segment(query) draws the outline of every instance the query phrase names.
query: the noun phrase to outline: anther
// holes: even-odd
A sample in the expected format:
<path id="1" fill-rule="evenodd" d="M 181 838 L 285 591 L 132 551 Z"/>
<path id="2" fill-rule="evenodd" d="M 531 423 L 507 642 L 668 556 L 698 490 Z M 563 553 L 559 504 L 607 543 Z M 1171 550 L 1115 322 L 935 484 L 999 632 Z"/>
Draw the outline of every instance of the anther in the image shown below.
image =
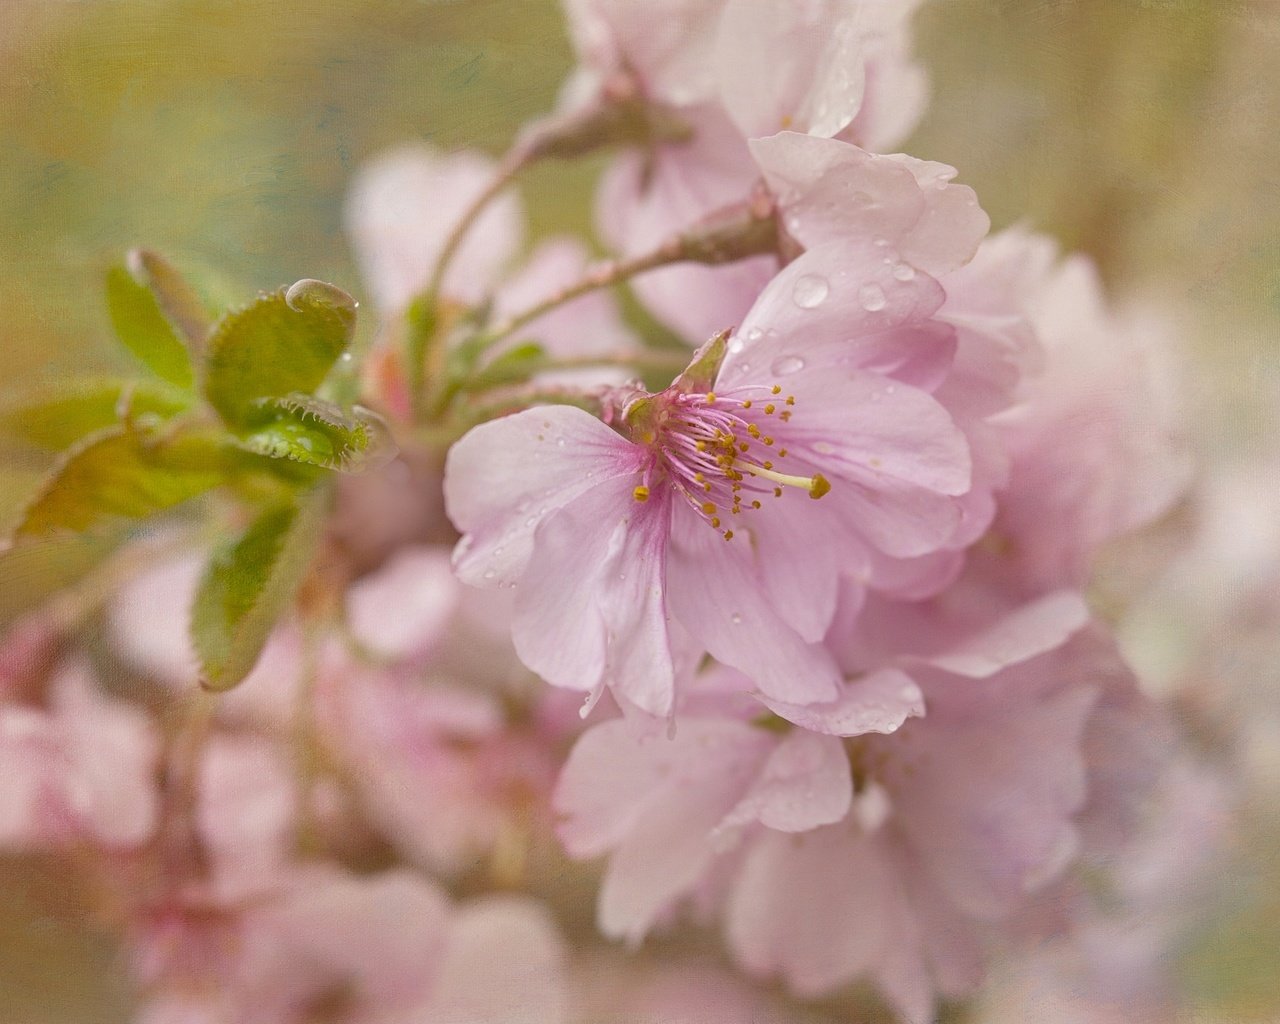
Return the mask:
<path id="1" fill-rule="evenodd" d="M 650 490 L 647 486 L 639 485 L 634 488 L 633 493 L 634 500 L 638 502 L 646 502 L 649 498 L 650 494 Z"/>
<path id="2" fill-rule="evenodd" d="M 775 395 L 780 394 L 782 390 L 780 386 L 775 384 L 771 389 L 771 393 Z M 792 399 L 787 400 L 792 404 L 794 404 Z"/>
<path id="3" fill-rule="evenodd" d="M 775 412 L 776 406 L 772 403 L 768 403 L 764 408 L 766 415 L 771 415 Z"/>

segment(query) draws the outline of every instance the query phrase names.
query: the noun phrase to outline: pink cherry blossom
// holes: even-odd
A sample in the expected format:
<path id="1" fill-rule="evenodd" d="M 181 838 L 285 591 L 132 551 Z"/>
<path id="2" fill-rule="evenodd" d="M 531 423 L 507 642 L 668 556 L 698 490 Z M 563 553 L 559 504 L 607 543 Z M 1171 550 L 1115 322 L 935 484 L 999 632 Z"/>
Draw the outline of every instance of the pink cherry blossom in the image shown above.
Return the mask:
<path id="1" fill-rule="evenodd" d="M 766 695 L 798 703 L 833 699 L 840 679 L 829 656 L 818 644 L 832 619 L 839 576 L 868 566 L 870 549 L 892 557 L 915 557 L 946 546 L 960 519 L 955 499 L 969 488 L 969 458 L 964 438 L 927 392 L 951 355 L 947 330 L 925 319 L 939 298 L 929 278 L 900 281 L 870 253 L 850 247 L 822 247 L 800 257 L 773 280 L 713 375 L 687 373 L 662 393 L 627 395 L 613 429 L 579 408 L 535 408 L 476 428 L 451 449 L 446 470 L 446 503 L 463 536 L 454 563 L 464 581 L 478 586 L 517 586 L 513 640 L 524 662 L 554 684 L 591 691 L 608 682 L 632 704 L 662 716 L 674 707 L 670 619 L 719 659 L 742 670 Z M 864 289 L 872 283 L 885 301 L 867 305 Z M 807 537 L 824 537 L 822 550 L 805 549 Z"/>
<path id="2" fill-rule="evenodd" d="M 1081 584 L 1102 544 L 1151 521 L 1166 510 L 1185 487 L 1189 466 L 1186 445 L 1179 439 L 1169 345 L 1170 325 L 1139 311 L 1114 313 L 1107 308 L 1096 271 L 1085 257 L 1076 256 L 1055 267 L 1040 254 L 1030 264 L 1042 272 L 1024 291 L 1028 314 L 1045 350 L 1042 372 L 1025 377 L 1019 388 L 1019 407 L 1000 418 L 1001 433 L 1012 458 L 1012 479 L 995 527 L 1030 589 Z M 1023 236 L 1007 243 L 1024 252 L 1035 249 L 1052 257 L 1051 242 Z"/>
<path id="3" fill-rule="evenodd" d="M 426 686 L 409 675 L 345 668 L 325 674 L 318 697 L 320 734 L 340 769 L 350 780 L 370 821 L 408 860 L 448 876 L 470 869 L 500 846 L 527 843 L 526 830 L 544 824 L 540 810 L 554 778 L 548 745 L 536 731 L 507 728 L 501 704 L 494 696 L 438 682 Z"/>
<path id="4" fill-rule="evenodd" d="M 50 684 L 49 707 L 41 708 L 13 703 L 0 705 L 0 847 L 22 850 L 55 849 L 79 841 L 111 848 L 125 848 L 144 842 L 156 827 L 158 799 L 154 783 L 160 752 L 158 729 L 139 709 L 101 694 L 86 665 L 72 664 L 60 670 Z"/>
<path id="5" fill-rule="evenodd" d="M 959 636 L 943 630 L 944 644 L 900 655 L 893 672 L 922 691 L 927 714 L 845 740 L 826 735 L 839 720 L 810 705 L 805 729 L 775 732 L 728 699 L 733 687 L 718 686 L 708 695 L 694 687 L 673 739 L 642 720 L 610 721 L 587 730 L 568 761 L 556 797 L 566 849 L 577 857 L 610 855 L 598 911 L 605 934 L 636 939 L 670 918 L 672 909 L 694 897 L 718 908 L 738 963 L 755 975 L 781 977 L 801 997 L 820 997 L 857 978 L 870 979 L 909 1021 L 928 1021 L 936 997 L 969 993 L 981 978 L 990 936 L 1027 909 L 1032 896 L 1057 880 L 1082 847 L 1079 820 L 1090 799 L 1087 731 L 1099 699 L 1095 666 L 1112 661 L 1107 642 L 1091 632 L 1069 641 L 1085 621 L 1079 599 L 1055 594 Z"/>

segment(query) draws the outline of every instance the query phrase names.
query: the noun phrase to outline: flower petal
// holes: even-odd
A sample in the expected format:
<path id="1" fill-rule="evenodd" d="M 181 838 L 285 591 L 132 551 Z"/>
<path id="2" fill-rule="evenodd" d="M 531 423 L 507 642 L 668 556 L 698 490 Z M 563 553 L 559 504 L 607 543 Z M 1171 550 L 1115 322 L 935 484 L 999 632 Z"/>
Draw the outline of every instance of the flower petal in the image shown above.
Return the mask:
<path id="1" fill-rule="evenodd" d="M 802 705 L 779 701 L 766 697 L 759 698 L 774 713 L 810 731 L 835 736 L 854 736 L 870 733 L 890 733 L 896 731 L 908 718 L 922 716 L 925 710 L 923 694 L 913 679 L 899 669 L 887 668 L 869 674 L 843 687 L 839 696 L 832 701 Z"/>
<path id="2" fill-rule="evenodd" d="M 548 515 L 600 483 L 637 471 L 644 453 L 584 410 L 566 406 L 537 407 L 483 424 L 470 431 L 451 448 L 447 458 L 444 488 L 447 513 L 464 536 L 454 552 L 454 567 L 462 581 L 478 586 L 507 586 L 519 579 L 532 553 L 534 531 Z"/>
<path id="3" fill-rule="evenodd" d="M 633 478 L 614 478 L 581 495 L 546 520 L 537 530 L 534 553 L 519 583 L 512 639 L 523 662 L 554 685 L 589 690 L 608 681 L 633 704 L 653 714 L 667 715 L 673 706 L 674 672 L 666 625 L 665 560 L 670 510 L 669 493 L 659 490 L 646 503 L 633 500 Z"/>
<path id="4" fill-rule="evenodd" d="M 788 734 L 772 752 L 748 792 L 718 825 L 719 832 L 757 821 L 769 828 L 786 832 L 802 832 L 838 821 L 848 813 L 852 797 L 852 779 L 848 757 L 839 739 L 798 730 Z"/>
<path id="5" fill-rule="evenodd" d="M 773 609 L 745 537 L 728 542 L 678 503 L 672 517 L 673 540 L 668 563 L 668 597 L 674 617 L 717 659 L 740 670 L 770 697 L 803 703 L 834 698 L 841 678 L 832 656 L 819 644 L 808 643 Z"/>
<path id="6" fill-rule="evenodd" d="M 1016 610 L 976 636 L 972 636 L 944 653 L 927 659 L 929 664 L 953 673 L 973 678 L 986 678 L 1008 667 L 1059 647 L 1089 621 L 1089 611 L 1082 597 L 1077 592 L 1065 590 L 1046 595 Z"/>

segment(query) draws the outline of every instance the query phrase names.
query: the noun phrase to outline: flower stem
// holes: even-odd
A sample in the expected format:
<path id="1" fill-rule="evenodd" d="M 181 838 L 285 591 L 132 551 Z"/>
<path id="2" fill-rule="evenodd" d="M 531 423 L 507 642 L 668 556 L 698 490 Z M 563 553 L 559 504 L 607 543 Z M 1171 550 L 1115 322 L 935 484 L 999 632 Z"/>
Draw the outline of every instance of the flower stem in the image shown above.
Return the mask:
<path id="1" fill-rule="evenodd" d="M 777 236 L 772 207 L 753 200 L 711 216 L 698 225 L 672 237 L 652 251 L 630 259 L 609 262 L 588 273 L 580 280 L 556 292 L 541 302 L 498 323 L 485 336 L 486 343 L 491 344 L 506 338 L 530 322 L 557 308 L 594 291 L 621 283 L 648 271 L 681 262 L 694 262 L 709 265 L 723 264 L 777 251 Z"/>

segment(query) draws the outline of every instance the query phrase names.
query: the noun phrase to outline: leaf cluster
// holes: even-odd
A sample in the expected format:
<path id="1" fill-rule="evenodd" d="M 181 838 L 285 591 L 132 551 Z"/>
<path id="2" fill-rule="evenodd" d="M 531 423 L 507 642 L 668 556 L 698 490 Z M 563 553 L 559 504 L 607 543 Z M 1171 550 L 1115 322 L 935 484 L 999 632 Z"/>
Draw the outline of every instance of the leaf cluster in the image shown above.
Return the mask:
<path id="1" fill-rule="evenodd" d="M 303 280 L 213 318 L 194 288 L 165 258 L 138 250 L 106 274 L 106 307 L 115 336 L 139 367 L 135 377 L 74 382 L 0 410 L 0 431 L 31 448 L 58 453 L 51 468 L 24 509 L 0 553 L 0 591 L 20 590 L 47 565 L 58 569 L 35 595 L 42 598 L 88 574 L 139 525 L 162 516 L 190 512 L 193 501 L 215 492 L 235 498 L 236 519 L 248 525 L 216 547 L 201 581 L 191 614 L 192 641 L 200 659 L 203 685 L 221 691 L 247 676 L 281 613 L 288 607 L 309 566 L 324 523 L 332 472 L 358 472 L 394 454 L 389 432 L 377 415 L 359 407 L 343 408 L 326 391 L 348 366 L 357 305 L 345 291 L 321 281 Z M 8 619 L 23 609 L 6 605 L 0 611 Z"/>

